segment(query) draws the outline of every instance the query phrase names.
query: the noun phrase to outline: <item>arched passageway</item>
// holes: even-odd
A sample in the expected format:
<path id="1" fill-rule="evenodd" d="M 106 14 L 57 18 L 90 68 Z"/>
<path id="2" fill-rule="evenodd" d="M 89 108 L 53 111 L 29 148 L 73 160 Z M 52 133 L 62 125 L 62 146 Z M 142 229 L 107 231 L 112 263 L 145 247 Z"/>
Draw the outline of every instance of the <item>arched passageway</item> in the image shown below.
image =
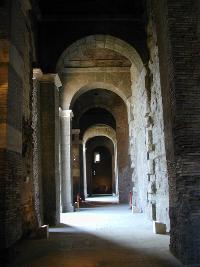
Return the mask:
<path id="1" fill-rule="evenodd" d="M 124 139 L 124 134 L 120 133 L 122 129 L 127 129 L 124 133 L 126 134 L 128 133 L 127 113 L 126 108 L 121 98 L 112 92 L 108 90 L 102 89 L 94 89 L 84 93 L 78 97 L 71 107 L 74 115 L 72 124 L 73 129 L 72 132 L 77 132 L 77 127 L 79 130 L 79 137 L 78 137 L 81 142 L 79 153 L 82 163 L 79 170 L 80 176 L 79 175 L 80 191 L 81 197 L 84 198 L 88 196 L 87 176 L 92 174 L 88 174 L 86 170 L 86 152 L 88 152 L 86 145 L 87 141 L 92 138 L 96 137 L 101 136 L 107 137 L 112 140 L 113 146 L 113 155 L 112 159 L 113 171 L 113 175 L 112 179 L 117 179 L 114 183 L 113 192 L 119 196 L 118 179 L 118 167 L 119 169 L 119 176 L 122 170 L 122 158 L 117 157 L 117 150 L 119 150 L 124 157 L 123 161 L 125 162 L 128 154 L 128 142 L 126 142 L 126 146 L 121 147 L 117 145 L 120 144 L 120 140 Z M 124 188 L 123 192 L 120 197 L 122 199 L 127 197 L 126 188 L 126 183 L 119 185 Z M 118 119 L 123 116 L 126 120 L 121 121 Z M 75 141 L 72 140 L 73 150 L 75 146 Z M 121 106 L 121 112 L 116 108 Z M 77 193 L 75 189 L 74 194 L 74 199 Z M 117 144 L 117 135 L 119 142 Z"/>
<path id="2" fill-rule="evenodd" d="M 170 233 L 170 250 L 186 264 L 199 264 L 200 257 L 199 242 L 200 237 L 199 230 L 199 176 L 200 172 L 199 155 L 199 120 L 200 116 L 199 85 L 199 7 L 196 1 L 154 1 L 150 0 L 132 1 L 104 1 L 76 0 L 71 2 L 62 0 L 54 1 L 41 0 L 21 1 L 3 0 L 0 5 L 0 131 L 0 237 L 2 241 L 0 245 L 0 257 L 6 255 L 17 241 L 24 237 L 43 231 L 42 224 L 57 225 L 60 221 L 60 215 L 73 215 L 76 193 L 80 192 L 84 198 L 89 190 L 84 159 L 86 144 L 93 138 L 109 138 L 114 146 L 115 184 L 115 193 L 119 198 L 119 202 L 127 204 L 129 193 L 132 198 L 131 206 L 134 217 L 145 215 L 155 225 L 164 226 Z M 133 235 L 135 227 L 134 223 L 131 228 Z"/>
<path id="3" fill-rule="evenodd" d="M 114 151 L 111 152 L 104 144 L 104 140 L 100 141 L 103 143 L 99 146 L 100 145 L 93 145 L 94 140 L 90 139 L 86 144 L 86 159 L 87 187 L 87 191 L 89 196 L 107 194 L 112 194 L 113 192 L 112 184 L 113 184 L 112 178 L 112 174 L 114 170 L 114 169 L 112 165 L 112 158 L 114 158 Z M 98 142 L 98 139 L 95 141 Z"/>
<path id="4" fill-rule="evenodd" d="M 128 202 L 130 190 L 133 196 L 132 205 L 133 211 L 146 213 L 151 220 L 157 220 L 166 224 L 169 231 L 169 202 L 168 179 L 166 160 L 165 144 L 163 131 L 162 102 L 159 79 L 150 85 L 147 81 L 147 71 L 142 62 L 141 58 L 133 47 L 123 41 L 111 36 L 97 35 L 86 37 L 76 42 L 66 49 L 61 56 L 58 62 L 57 67 L 62 83 L 60 103 L 63 113 L 70 108 L 73 111 L 72 126 L 80 130 L 79 136 L 79 140 L 81 140 L 87 128 L 97 123 L 108 123 L 111 127 L 115 127 L 111 122 L 106 112 L 110 112 L 116 121 L 116 125 L 118 184 L 116 191 L 119 196 L 119 202 Z M 86 191 L 86 177 L 83 181 L 81 185 L 84 197 L 87 195 Z M 80 177 L 86 175 L 84 168 L 84 157 L 80 169 Z M 97 114 L 93 113 L 93 123 L 89 118 L 91 109 L 96 110 Z M 149 91 L 149 85 L 157 89 L 150 96 Z M 98 115 L 98 109 L 105 109 L 104 114 Z M 68 170 L 71 165 L 68 160 L 64 166 L 68 166 Z M 66 175 L 62 175 L 62 179 L 66 179 Z"/>

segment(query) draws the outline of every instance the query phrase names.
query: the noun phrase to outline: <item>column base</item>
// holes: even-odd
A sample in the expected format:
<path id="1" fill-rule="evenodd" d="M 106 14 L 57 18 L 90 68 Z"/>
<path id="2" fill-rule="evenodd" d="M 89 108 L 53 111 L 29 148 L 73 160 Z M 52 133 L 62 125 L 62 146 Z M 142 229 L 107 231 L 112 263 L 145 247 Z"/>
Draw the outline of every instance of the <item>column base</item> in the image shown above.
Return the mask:
<path id="1" fill-rule="evenodd" d="M 67 204 L 62 206 L 62 213 L 70 212 L 74 212 L 74 208 L 72 204 L 71 203 L 67 203 Z"/>

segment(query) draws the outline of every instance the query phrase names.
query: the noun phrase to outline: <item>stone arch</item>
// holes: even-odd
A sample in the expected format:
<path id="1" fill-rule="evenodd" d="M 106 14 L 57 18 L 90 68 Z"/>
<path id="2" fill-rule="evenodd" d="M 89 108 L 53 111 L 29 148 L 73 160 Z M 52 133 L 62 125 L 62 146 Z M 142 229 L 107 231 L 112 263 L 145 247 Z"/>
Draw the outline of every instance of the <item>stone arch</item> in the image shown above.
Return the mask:
<path id="1" fill-rule="evenodd" d="M 87 141 L 92 138 L 98 136 L 104 136 L 110 139 L 115 144 L 117 143 L 116 134 L 115 130 L 111 127 L 107 125 L 101 124 L 96 124 L 87 129 L 83 136 L 83 144 L 86 144 Z"/>
<path id="2" fill-rule="evenodd" d="M 140 73 L 143 67 L 143 63 L 140 56 L 136 50 L 131 45 L 124 41 L 116 37 L 109 35 L 105 35 L 98 34 L 94 35 L 91 35 L 78 40 L 72 44 L 63 52 L 58 60 L 58 62 L 56 68 L 57 72 L 59 73 L 64 66 L 66 58 L 70 59 L 71 58 L 78 54 L 81 54 L 83 50 L 87 49 L 88 47 L 93 48 L 106 48 L 112 50 L 121 54 L 127 58 L 131 61 L 132 65 L 134 65 L 137 71 Z"/>
<path id="3" fill-rule="evenodd" d="M 98 104 L 98 108 L 101 108 L 107 111 L 112 115 L 113 119 L 117 120 L 116 119 L 115 115 L 112 109 L 107 105 L 102 104 Z M 80 119 L 85 113 L 91 109 L 96 108 L 96 106 L 94 105 L 88 105 L 87 107 L 83 109 L 81 113 L 78 115 L 77 120 L 81 120 Z"/>
<path id="4" fill-rule="evenodd" d="M 97 124 L 92 126 L 86 130 L 83 136 L 83 156 L 84 182 L 84 194 L 86 198 L 87 196 L 87 183 L 86 164 L 86 144 L 89 139 L 99 136 L 104 136 L 110 139 L 112 142 L 114 146 L 114 164 L 115 182 L 115 191 L 117 196 L 118 194 L 118 177 L 117 158 L 117 143 L 116 134 L 115 130 L 111 127 L 107 125 L 103 124 Z"/>
<path id="5" fill-rule="evenodd" d="M 111 91 L 115 93 L 123 100 L 126 105 L 128 105 L 128 101 L 129 101 L 127 97 L 123 92 L 122 88 L 119 88 L 115 86 L 114 85 L 109 83 L 101 82 L 96 81 L 96 82 L 89 83 L 84 85 L 76 90 L 76 91 L 71 94 L 65 103 L 66 103 L 67 108 L 69 108 L 70 109 L 73 105 L 77 98 L 81 96 L 82 94 L 87 92 L 88 91 L 98 88 Z"/>

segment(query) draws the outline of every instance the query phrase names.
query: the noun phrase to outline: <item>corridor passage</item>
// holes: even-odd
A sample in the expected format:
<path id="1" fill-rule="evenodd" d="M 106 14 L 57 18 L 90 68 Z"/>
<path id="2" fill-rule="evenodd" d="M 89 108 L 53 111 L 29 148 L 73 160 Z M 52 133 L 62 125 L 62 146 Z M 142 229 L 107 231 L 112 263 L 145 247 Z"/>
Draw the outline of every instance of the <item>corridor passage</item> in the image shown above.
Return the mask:
<path id="1" fill-rule="evenodd" d="M 182 266 L 170 253 L 168 249 L 169 239 L 169 235 L 155 235 L 152 231 L 152 222 L 146 220 L 143 214 L 132 214 L 127 205 L 120 205 L 116 203 L 116 199 L 111 197 L 104 197 L 107 203 L 103 202 L 101 197 L 98 203 L 98 196 L 93 199 L 89 199 L 84 207 L 78 212 L 61 214 L 61 223 L 58 228 L 50 228 L 50 235 L 48 240 L 26 240 L 17 247 L 17 259 L 12 266 L 19 267 L 68 267 L 122 267 L 159 267 L 170 266 L 168 267 Z M 108 201 L 115 202 L 109 204 Z"/>

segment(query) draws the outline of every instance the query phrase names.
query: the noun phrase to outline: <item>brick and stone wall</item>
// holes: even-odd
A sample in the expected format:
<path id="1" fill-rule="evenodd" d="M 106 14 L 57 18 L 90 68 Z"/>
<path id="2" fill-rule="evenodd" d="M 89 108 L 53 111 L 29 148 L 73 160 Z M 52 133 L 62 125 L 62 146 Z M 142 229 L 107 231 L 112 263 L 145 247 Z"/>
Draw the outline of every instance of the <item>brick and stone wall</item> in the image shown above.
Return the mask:
<path id="1" fill-rule="evenodd" d="M 156 214 L 155 219 L 161 222 L 166 224 L 168 232 L 170 230 L 169 215 L 169 192 L 168 177 L 166 155 L 165 135 L 164 130 L 164 126 L 163 109 L 162 105 L 163 101 L 163 97 L 161 91 L 160 77 L 159 62 L 157 42 L 155 19 L 150 10 L 149 16 L 148 31 L 148 45 L 150 57 L 148 67 L 149 67 L 147 75 L 148 75 L 146 84 L 148 99 L 150 107 L 150 112 L 146 115 L 147 122 L 146 126 L 148 133 L 147 144 L 149 160 L 153 166 L 153 173 L 148 176 L 149 180 L 149 186 L 151 195 L 154 199 L 152 203 L 148 201 L 152 210 L 152 204 L 155 204 Z"/>
<path id="2" fill-rule="evenodd" d="M 157 40 L 155 26 L 153 19 L 150 12 L 147 32 L 148 35 L 149 61 L 147 67 L 142 70 L 137 80 L 132 80 L 132 93 L 130 109 L 129 124 L 130 148 L 131 164 L 133 168 L 133 210 L 145 212 L 150 219 L 159 221 L 166 224 L 168 230 L 170 229 L 169 220 L 169 199 L 168 178 L 166 161 L 165 142 L 163 118 L 162 101 L 158 55 Z"/>
<path id="3" fill-rule="evenodd" d="M 6 248 L 10 246 L 22 236 L 31 233 L 37 226 L 37 220 L 35 214 L 34 200 L 32 154 L 33 152 L 32 145 L 32 132 L 31 125 L 32 121 L 31 112 L 32 84 L 32 68 L 31 70 L 32 61 L 33 39 L 31 25 L 31 20 L 29 12 L 31 5 L 27 2 L 26 6 L 24 2 L 18 1 L 5 1 L 5 7 L 1 8 L 1 18 L 3 27 L 1 27 L 0 39 L 1 55 L 1 71 L 0 75 L 1 79 L 1 115 L 1 140 L 1 187 L 2 203 L 0 220 L 2 226 L 1 234 L 2 238 L 1 247 Z"/>
<path id="4" fill-rule="evenodd" d="M 163 95 L 164 123 L 167 145 L 167 158 L 170 188 L 170 213 L 171 233 L 170 248 L 173 253 L 186 264 L 200 264 L 200 248 L 199 244 L 200 240 L 200 219 L 199 208 L 200 204 L 199 197 L 199 176 L 200 172 L 199 151 L 200 146 L 199 131 L 200 127 L 199 120 L 200 115 L 199 86 L 199 72 L 200 68 L 199 51 L 200 47 L 199 18 L 199 2 L 190 0 L 184 1 L 173 1 L 168 0 L 160 2 L 153 1 L 154 11 L 156 15 L 156 24 L 158 40 L 159 55 L 162 91 Z"/>

